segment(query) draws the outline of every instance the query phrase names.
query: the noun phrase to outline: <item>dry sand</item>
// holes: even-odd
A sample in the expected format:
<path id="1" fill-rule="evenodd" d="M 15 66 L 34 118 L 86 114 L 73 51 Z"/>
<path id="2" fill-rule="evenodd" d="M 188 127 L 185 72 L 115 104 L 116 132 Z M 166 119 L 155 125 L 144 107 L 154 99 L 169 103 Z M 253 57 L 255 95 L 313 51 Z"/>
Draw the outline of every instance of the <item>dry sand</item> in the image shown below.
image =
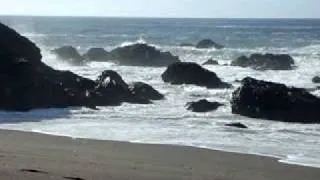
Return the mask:
<path id="1" fill-rule="evenodd" d="M 4 130 L 0 130 L 0 179 L 5 180 L 9 179 L 16 180 L 43 180 L 47 179 L 104 180 L 194 180 L 320 180 L 320 169 L 288 165 L 284 164 L 278 163 L 276 159 L 256 156 L 236 154 L 189 147 L 181 147 L 165 145 L 147 145 L 118 142 L 81 139 L 73 139 L 66 137 L 59 137 L 39 134 Z"/>

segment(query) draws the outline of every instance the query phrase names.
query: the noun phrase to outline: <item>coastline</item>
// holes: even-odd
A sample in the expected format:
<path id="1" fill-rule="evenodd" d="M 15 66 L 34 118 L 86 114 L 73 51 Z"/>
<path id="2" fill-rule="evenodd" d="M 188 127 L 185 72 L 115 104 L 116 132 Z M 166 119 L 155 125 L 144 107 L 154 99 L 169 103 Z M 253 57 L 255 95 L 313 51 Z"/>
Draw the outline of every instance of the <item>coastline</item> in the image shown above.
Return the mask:
<path id="1" fill-rule="evenodd" d="M 179 146 L 142 144 L 123 142 L 82 139 L 75 139 L 68 137 L 55 136 L 28 132 L 24 132 L 8 130 L 0 130 L 0 179 L 76 179 L 122 179 L 135 179 L 139 180 L 156 179 L 194 179 L 245 180 L 249 179 L 262 180 L 284 180 L 288 179 L 293 180 L 313 180 L 320 176 L 320 172 L 318 168 L 306 167 L 279 163 L 278 159 L 253 155 L 246 155 L 191 147 Z"/>

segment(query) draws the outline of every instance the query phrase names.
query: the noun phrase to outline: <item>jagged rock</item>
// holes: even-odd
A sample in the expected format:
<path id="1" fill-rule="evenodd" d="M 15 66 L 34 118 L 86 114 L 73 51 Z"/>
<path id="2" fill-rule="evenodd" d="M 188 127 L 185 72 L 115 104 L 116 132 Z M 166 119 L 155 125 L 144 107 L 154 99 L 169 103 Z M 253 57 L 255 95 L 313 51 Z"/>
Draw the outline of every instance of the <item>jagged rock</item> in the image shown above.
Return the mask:
<path id="1" fill-rule="evenodd" d="M 216 61 L 212 59 L 209 59 L 209 60 L 203 63 L 203 65 L 218 65 L 220 64 Z"/>
<path id="2" fill-rule="evenodd" d="M 211 48 L 220 49 L 224 48 L 224 46 L 219 44 L 215 42 L 210 39 L 204 39 L 200 41 L 196 46 L 196 48 L 202 49 L 206 49 Z"/>
<path id="3" fill-rule="evenodd" d="M 101 92 L 104 92 L 99 94 L 107 94 L 111 92 L 108 90 L 109 92 L 106 91 L 106 87 L 112 87 L 111 89 L 115 91 L 116 92 L 112 92 L 112 96 L 117 95 L 118 99 L 122 99 L 122 101 L 128 102 L 132 103 L 147 104 L 151 103 L 151 100 L 160 100 L 164 98 L 165 97 L 161 94 L 151 86 L 145 83 L 141 82 L 136 82 L 129 85 L 127 84 L 117 72 L 110 70 L 106 70 L 100 75 L 96 81 L 97 85 L 96 90 L 96 91 Z"/>
<path id="4" fill-rule="evenodd" d="M 313 83 L 320 83 L 320 77 L 319 76 L 315 76 L 312 80 Z"/>
<path id="5" fill-rule="evenodd" d="M 232 66 L 249 67 L 250 67 L 257 70 L 292 70 L 294 67 L 294 62 L 293 58 L 289 55 L 285 54 L 253 54 L 248 57 L 244 56 L 242 56 L 238 58 L 231 63 Z"/>
<path id="6" fill-rule="evenodd" d="M 166 70 L 162 75 L 162 77 L 163 81 L 168 83 L 175 84 L 192 84 L 209 88 L 229 88 L 232 86 L 231 85 L 225 82 L 221 81 L 221 80 L 215 73 L 208 70 L 195 63 L 181 62 L 177 62 L 179 63 L 174 63 L 168 66 Z"/>
<path id="7" fill-rule="evenodd" d="M 74 47 L 70 46 L 65 46 L 58 48 L 51 51 L 52 53 L 56 55 L 59 59 L 67 61 L 73 64 L 81 65 L 82 64 L 85 62 L 84 59 Z"/>
<path id="8" fill-rule="evenodd" d="M 92 48 L 88 50 L 88 52 L 83 55 L 83 58 L 90 61 L 106 61 L 110 59 L 109 51 L 108 53 L 105 49 L 101 48 Z"/>
<path id="9" fill-rule="evenodd" d="M 173 56 L 170 52 L 162 52 L 153 47 L 146 44 L 135 44 L 130 46 L 120 47 L 115 49 L 110 52 L 110 57 L 121 65 L 138 66 L 166 66 L 172 63 L 178 62 L 180 61 L 178 57 L 177 56 Z"/>
<path id="10" fill-rule="evenodd" d="M 129 89 L 128 86 L 116 72 L 106 71 L 95 81 L 79 76 L 69 71 L 61 71 L 55 70 L 42 62 L 40 50 L 37 46 L 26 38 L 20 35 L 12 29 L 0 23 L 0 38 L 5 41 L 0 41 L 0 79 L 1 83 L 0 90 L 0 110 L 19 111 L 25 111 L 42 108 L 63 108 L 73 106 L 85 106 L 96 109 L 96 106 L 118 105 L 124 102 L 144 103 L 151 100 L 145 98 L 149 97 L 143 94 L 143 98 L 138 95 L 133 95 Z M 109 78 L 109 83 L 106 82 Z"/>
<path id="11" fill-rule="evenodd" d="M 245 125 L 241 123 L 228 123 L 230 124 L 225 124 L 225 126 L 238 128 L 242 129 L 246 129 L 249 128 Z"/>
<path id="12" fill-rule="evenodd" d="M 310 123 L 320 123 L 320 113 L 319 109 L 320 105 L 320 99 L 317 97 L 311 94 L 306 90 L 301 88 L 288 87 L 282 84 L 270 82 L 262 81 L 247 77 L 242 80 L 242 86 L 235 91 L 233 93 L 232 101 L 231 101 L 233 113 L 253 118 L 260 118 L 269 120 L 289 122 Z"/>
<path id="13" fill-rule="evenodd" d="M 223 106 L 224 105 L 218 102 L 210 102 L 204 99 L 205 100 L 201 100 L 196 102 L 191 102 L 187 103 L 187 109 L 193 112 L 207 112 L 216 110 L 221 106 Z"/>

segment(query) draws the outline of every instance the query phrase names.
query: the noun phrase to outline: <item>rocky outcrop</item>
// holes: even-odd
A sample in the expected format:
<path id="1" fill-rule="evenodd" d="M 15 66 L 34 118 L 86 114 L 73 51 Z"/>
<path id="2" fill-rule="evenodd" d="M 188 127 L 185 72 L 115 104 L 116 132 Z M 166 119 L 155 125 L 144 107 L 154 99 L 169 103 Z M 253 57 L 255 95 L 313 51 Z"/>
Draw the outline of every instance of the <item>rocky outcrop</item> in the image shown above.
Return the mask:
<path id="1" fill-rule="evenodd" d="M 190 102 L 186 104 L 188 110 L 192 111 L 193 112 L 207 112 L 216 110 L 221 106 L 223 106 L 224 105 L 218 102 L 210 102 L 204 99 L 202 100 L 200 100 L 196 102 Z"/>
<path id="2" fill-rule="evenodd" d="M 88 50 L 88 52 L 83 55 L 83 58 L 89 61 L 108 61 L 110 58 L 110 54 L 105 49 L 101 48 L 92 48 Z"/>
<path id="3" fill-rule="evenodd" d="M 58 48 L 51 51 L 52 53 L 56 55 L 58 59 L 67 61 L 68 62 L 73 64 L 80 65 L 84 63 L 84 59 L 79 53 L 76 48 L 75 48 L 71 46 L 65 46 Z"/>
<path id="4" fill-rule="evenodd" d="M 232 66 L 249 67 L 258 70 L 292 70 L 294 67 L 294 60 L 290 55 L 284 54 L 253 54 L 248 57 L 244 56 L 242 56 L 238 58 L 231 63 Z"/>
<path id="5" fill-rule="evenodd" d="M 145 103 L 146 101 L 150 102 L 147 95 L 140 97 L 131 93 L 128 86 L 116 72 L 111 71 L 107 71 L 102 74 L 97 81 L 94 81 L 77 75 L 69 71 L 61 71 L 55 70 L 45 64 L 41 60 L 41 56 L 40 49 L 33 43 L 26 38 L 20 35 L 12 29 L 0 23 L 0 38 L 5 41 L 0 41 L 0 79 L 1 83 L 0 90 L 0 110 L 19 111 L 25 111 L 42 108 L 61 108 L 73 106 L 86 106 L 92 108 L 96 106 L 117 105 L 126 102 Z"/>
<path id="6" fill-rule="evenodd" d="M 178 57 L 177 56 L 173 56 L 170 52 L 162 52 L 153 47 L 146 44 L 135 44 L 133 45 L 126 46 L 124 47 L 120 47 L 115 49 L 110 52 L 110 57 L 114 60 L 121 65 L 136 66 L 166 66 L 172 63 L 178 62 L 180 61 Z"/>
<path id="7" fill-rule="evenodd" d="M 320 77 L 319 76 L 315 76 L 312 80 L 313 83 L 320 83 Z"/>
<path id="8" fill-rule="evenodd" d="M 162 77 L 163 81 L 168 83 L 175 84 L 192 84 L 209 88 L 229 88 L 232 86 L 231 85 L 227 83 L 222 81 L 215 73 L 208 70 L 195 63 L 181 62 L 177 62 L 179 63 L 174 63 L 168 66 L 166 70 L 162 75 Z"/>
<path id="9" fill-rule="evenodd" d="M 311 94 L 304 89 L 284 86 L 286 85 L 271 82 L 261 81 L 248 77 L 242 80 L 242 86 L 237 89 L 233 94 L 232 101 L 231 101 L 233 113 L 253 118 L 260 118 L 270 120 L 289 122 L 310 123 L 320 123 L 320 113 L 319 109 L 320 105 L 320 99 L 317 97 Z"/>
<path id="10" fill-rule="evenodd" d="M 0 23 L 0 50 L 1 64 L 0 68 L 5 70 L 7 66 L 11 66 L 13 63 L 17 63 L 23 61 L 34 63 L 38 63 L 40 62 L 42 57 L 40 53 L 40 49 L 33 43 L 31 42 L 26 38 L 20 35 L 13 30 Z"/>
<path id="11" fill-rule="evenodd" d="M 219 44 L 215 42 L 210 39 L 204 39 L 199 42 L 198 43 L 196 46 L 196 48 L 202 49 L 206 49 L 211 48 L 220 49 L 224 48 L 224 46 Z"/>
<path id="12" fill-rule="evenodd" d="M 245 129 L 249 128 L 245 125 L 241 123 L 227 123 L 229 124 L 225 124 L 225 126 L 230 127 L 238 128 L 243 129 Z"/>
<path id="13" fill-rule="evenodd" d="M 203 63 L 203 65 L 219 65 L 219 64 L 216 60 L 210 59 L 209 60 Z"/>

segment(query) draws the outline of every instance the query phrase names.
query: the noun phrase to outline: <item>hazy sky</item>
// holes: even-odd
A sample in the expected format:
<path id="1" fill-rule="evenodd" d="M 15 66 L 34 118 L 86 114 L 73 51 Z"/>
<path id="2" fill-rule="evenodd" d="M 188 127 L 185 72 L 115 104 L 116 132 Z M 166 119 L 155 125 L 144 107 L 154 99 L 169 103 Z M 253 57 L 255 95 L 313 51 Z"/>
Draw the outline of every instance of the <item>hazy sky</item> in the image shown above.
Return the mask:
<path id="1" fill-rule="evenodd" d="M 244 18 L 248 17 L 253 18 L 320 18 L 320 0 L 0 0 L 1 4 L 0 10 L 0 14 L 37 15 L 83 16 L 118 16 L 153 17 L 201 17 L 224 18 L 233 18 L 231 17 Z"/>

